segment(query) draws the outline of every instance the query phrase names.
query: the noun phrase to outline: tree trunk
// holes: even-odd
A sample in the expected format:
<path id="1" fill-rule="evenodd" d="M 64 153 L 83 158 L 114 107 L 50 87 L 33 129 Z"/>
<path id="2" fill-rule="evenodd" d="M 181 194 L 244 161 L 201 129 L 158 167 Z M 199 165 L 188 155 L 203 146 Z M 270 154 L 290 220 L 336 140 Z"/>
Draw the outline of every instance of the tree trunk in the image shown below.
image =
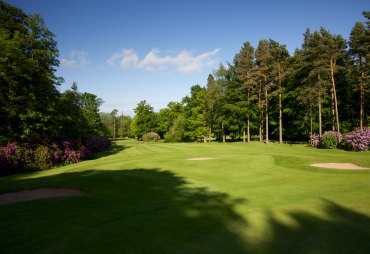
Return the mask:
<path id="1" fill-rule="evenodd" d="M 250 92 L 248 88 L 247 100 L 248 110 L 247 126 L 247 141 L 249 144 L 250 140 L 250 109 L 249 105 L 250 101 Z"/>
<path id="2" fill-rule="evenodd" d="M 319 94 L 318 102 L 319 116 L 319 136 L 321 139 L 322 135 L 322 119 L 321 104 L 321 89 L 320 87 Z"/>
<path id="3" fill-rule="evenodd" d="M 113 138 L 115 138 L 116 134 L 116 122 L 115 124 L 116 120 L 115 122 L 115 117 L 113 117 Z"/>
<path id="4" fill-rule="evenodd" d="M 211 142 L 212 130 L 210 125 L 209 130 L 208 141 Z"/>
<path id="5" fill-rule="evenodd" d="M 283 139 L 282 124 L 282 94 L 280 91 L 279 96 L 279 143 L 281 144 L 283 143 Z"/>
<path id="6" fill-rule="evenodd" d="M 310 136 L 312 136 L 313 132 L 313 124 L 312 109 L 312 103 L 310 103 L 310 117 L 309 115 L 310 119 Z"/>
<path id="7" fill-rule="evenodd" d="M 268 92 L 267 90 L 268 88 L 266 83 L 265 92 L 265 96 L 266 104 L 265 102 L 266 110 L 266 128 L 265 126 L 266 130 L 266 135 L 265 133 L 266 140 L 266 144 L 270 143 L 269 142 L 269 128 L 268 123 L 269 125 L 269 121 L 268 112 L 269 114 L 268 107 Z"/>
<path id="8" fill-rule="evenodd" d="M 335 115 L 337 128 L 337 132 L 340 132 L 339 116 L 338 109 L 338 104 L 336 92 L 336 88 L 334 76 L 334 72 L 336 64 L 336 62 L 335 60 L 331 60 L 331 76 L 333 91 L 334 96 L 335 110 Z"/>
<path id="9" fill-rule="evenodd" d="M 249 144 L 250 140 L 250 121 L 248 117 L 247 124 L 247 141 Z"/>
<path id="10" fill-rule="evenodd" d="M 259 115 L 259 138 L 260 142 L 263 142 L 262 131 L 262 115 L 261 94 L 262 90 L 261 92 L 261 86 L 259 86 L 258 99 Z"/>
<path id="11" fill-rule="evenodd" d="M 243 143 L 247 142 L 246 141 L 246 132 L 244 128 L 243 133 Z"/>
<path id="12" fill-rule="evenodd" d="M 222 122 L 222 135 L 223 143 L 227 142 L 226 141 L 226 137 L 224 128 L 224 124 Z"/>
<path id="13" fill-rule="evenodd" d="M 319 117 L 319 136 L 321 139 L 322 135 L 322 120 L 321 103 L 321 78 L 319 74 L 318 76 L 319 88 L 318 101 Z"/>
<path id="14" fill-rule="evenodd" d="M 280 64 L 279 66 L 279 74 L 278 72 L 279 78 L 279 143 L 282 144 L 283 142 L 283 138 L 282 133 L 283 135 L 282 124 L 282 92 L 281 77 Z"/>
<path id="15" fill-rule="evenodd" d="M 330 89 L 331 93 L 331 105 L 332 121 L 332 130 L 335 131 L 335 110 L 334 95 L 333 87 Z"/>
<path id="16" fill-rule="evenodd" d="M 363 129 L 363 125 L 364 111 L 364 88 L 363 84 L 364 80 L 364 73 L 363 70 L 361 74 L 360 89 L 360 129 Z"/>

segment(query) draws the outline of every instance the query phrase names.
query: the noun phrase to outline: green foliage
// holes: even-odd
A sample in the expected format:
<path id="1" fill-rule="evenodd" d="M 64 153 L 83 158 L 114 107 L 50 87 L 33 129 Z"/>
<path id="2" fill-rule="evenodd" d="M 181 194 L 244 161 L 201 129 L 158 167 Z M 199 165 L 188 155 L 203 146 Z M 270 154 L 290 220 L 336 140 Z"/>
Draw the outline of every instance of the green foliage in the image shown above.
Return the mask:
<path id="1" fill-rule="evenodd" d="M 181 113 L 175 120 L 172 125 L 169 131 L 167 131 L 164 135 L 164 137 L 166 142 L 177 142 L 186 141 L 185 132 L 186 120 L 185 118 Z"/>
<path id="2" fill-rule="evenodd" d="M 325 132 L 323 136 L 320 144 L 319 147 L 325 149 L 333 149 L 338 148 L 342 138 L 341 134 L 333 131 L 328 131 L 330 132 Z"/>
<path id="3" fill-rule="evenodd" d="M 81 99 L 82 116 L 86 119 L 86 121 L 88 128 L 88 134 L 95 135 L 103 135 L 103 125 L 100 118 L 99 113 L 99 107 L 103 104 L 103 100 L 99 98 L 95 95 L 90 93 L 85 92 L 80 95 Z"/>
<path id="4" fill-rule="evenodd" d="M 145 100 L 140 102 L 134 110 L 135 112 L 135 116 L 132 122 L 130 127 L 132 135 L 138 138 L 139 139 L 146 133 L 153 131 L 157 129 L 157 117 L 153 110 L 153 109 Z"/>
<path id="5" fill-rule="evenodd" d="M 3 135 L 11 137 L 33 138 L 41 134 L 52 134 L 56 132 L 55 117 L 55 102 L 57 101 L 58 93 L 56 87 L 61 81 L 55 76 L 54 70 L 58 65 L 58 53 L 54 36 L 45 25 L 42 18 L 38 15 L 27 15 L 19 9 L 0 1 L 0 17 L 1 22 L 0 37 L 0 131 Z"/>
<path id="6" fill-rule="evenodd" d="M 185 134 L 184 132 L 185 138 L 193 141 L 197 141 L 201 140 L 205 138 L 207 134 L 206 113 L 206 99 L 205 95 L 207 90 L 198 85 L 191 86 L 190 96 L 186 96 L 183 100 L 184 106 L 184 116 L 186 120 L 185 129 Z"/>
<path id="7" fill-rule="evenodd" d="M 0 109 L 0 134 L 8 138 L 29 140 L 47 136 L 53 137 L 62 136 L 75 137 L 93 134 L 98 135 L 103 134 L 102 125 L 98 114 L 102 100 L 95 95 L 87 93 L 79 94 L 76 82 L 71 89 L 61 93 L 56 88 L 63 80 L 55 76 L 55 69 L 59 64 L 58 58 L 59 54 L 53 34 L 45 25 L 40 15 L 28 15 L 19 9 L 0 1 Z"/>
<path id="8" fill-rule="evenodd" d="M 37 169 L 45 170 L 51 168 L 52 164 L 51 157 L 52 157 L 50 151 L 48 147 L 43 145 L 41 145 L 37 147 L 34 152 L 34 164 Z"/>
<path id="9" fill-rule="evenodd" d="M 166 108 L 160 110 L 157 116 L 158 120 L 158 133 L 163 137 L 166 132 L 170 131 L 171 127 L 173 126 L 175 121 L 183 111 L 183 106 L 181 103 L 175 102 L 169 102 Z"/>
<path id="10" fill-rule="evenodd" d="M 131 135 L 131 133 L 130 126 L 132 122 L 132 118 L 130 116 L 124 115 L 122 115 L 118 117 L 117 122 L 119 126 L 118 130 L 119 136 L 123 138 L 132 136 Z"/>

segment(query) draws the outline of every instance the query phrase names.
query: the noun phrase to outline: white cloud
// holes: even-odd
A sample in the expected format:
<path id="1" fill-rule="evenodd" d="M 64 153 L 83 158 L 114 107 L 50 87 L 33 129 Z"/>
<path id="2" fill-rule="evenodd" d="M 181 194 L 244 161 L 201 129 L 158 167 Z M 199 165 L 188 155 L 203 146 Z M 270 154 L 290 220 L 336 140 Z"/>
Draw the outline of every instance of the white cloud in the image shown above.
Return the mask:
<path id="1" fill-rule="evenodd" d="M 153 48 L 141 61 L 133 49 L 124 49 L 120 51 L 115 52 L 107 61 L 107 63 L 113 66 L 117 66 L 118 65 L 125 69 L 134 68 L 143 70 L 148 71 L 160 71 L 165 70 L 172 66 L 176 68 L 177 71 L 184 73 L 188 73 L 197 72 L 208 66 L 213 66 L 217 62 L 213 57 L 221 50 L 218 48 L 213 50 L 199 55 L 195 55 L 185 50 L 180 52 L 176 55 L 172 54 L 161 56 L 159 49 Z"/>
<path id="2" fill-rule="evenodd" d="M 87 52 L 83 51 L 72 50 L 68 55 L 68 58 L 62 58 L 60 61 L 61 66 L 64 67 L 68 68 L 75 69 L 83 68 L 89 65 L 90 63 L 87 58 L 89 54 Z"/>

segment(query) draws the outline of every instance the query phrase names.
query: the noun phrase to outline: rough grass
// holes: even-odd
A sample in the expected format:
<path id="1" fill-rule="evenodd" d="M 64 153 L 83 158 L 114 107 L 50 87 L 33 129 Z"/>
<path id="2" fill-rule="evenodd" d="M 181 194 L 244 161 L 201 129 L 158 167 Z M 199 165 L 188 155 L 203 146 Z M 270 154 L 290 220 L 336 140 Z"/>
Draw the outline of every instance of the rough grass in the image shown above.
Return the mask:
<path id="1" fill-rule="evenodd" d="M 0 178 L 0 193 L 17 190 L 52 187 L 57 188 L 66 187 L 86 190 L 87 196 L 45 199 L 0 206 L 0 253 L 225 253 L 370 253 L 370 171 L 342 171 L 309 167 L 310 164 L 321 162 L 348 162 L 370 168 L 370 153 L 360 153 L 332 150 L 317 150 L 302 145 L 252 144 L 235 143 L 225 144 L 175 144 L 153 143 L 141 144 L 134 141 L 118 141 L 111 151 L 101 154 L 92 160 L 41 172 Z M 187 161 L 186 158 L 208 157 L 217 159 L 204 161 Z"/>

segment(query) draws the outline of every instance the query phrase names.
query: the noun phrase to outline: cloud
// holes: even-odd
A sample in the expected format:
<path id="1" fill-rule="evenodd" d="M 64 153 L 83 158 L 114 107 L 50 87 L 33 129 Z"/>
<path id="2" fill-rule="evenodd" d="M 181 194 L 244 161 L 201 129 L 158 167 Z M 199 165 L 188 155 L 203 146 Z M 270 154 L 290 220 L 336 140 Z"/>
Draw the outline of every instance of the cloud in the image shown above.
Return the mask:
<path id="1" fill-rule="evenodd" d="M 160 71 L 165 70 L 171 67 L 175 67 L 177 71 L 184 73 L 200 72 L 204 68 L 208 66 L 213 66 L 218 62 L 213 58 L 220 50 L 219 48 L 198 55 L 194 55 L 191 53 L 185 50 L 182 51 L 177 54 L 169 54 L 162 56 L 160 54 L 160 49 L 154 48 L 142 59 L 140 61 L 134 49 L 124 49 L 120 51 L 115 52 L 107 61 L 108 64 L 112 66 L 120 66 L 125 69 L 133 68 L 148 71 Z"/>
<path id="2" fill-rule="evenodd" d="M 89 65 L 90 63 L 87 58 L 89 54 L 87 52 L 83 51 L 72 50 L 68 55 L 68 58 L 62 58 L 60 62 L 61 66 L 64 67 L 72 69 L 76 69 L 83 68 Z"/>

